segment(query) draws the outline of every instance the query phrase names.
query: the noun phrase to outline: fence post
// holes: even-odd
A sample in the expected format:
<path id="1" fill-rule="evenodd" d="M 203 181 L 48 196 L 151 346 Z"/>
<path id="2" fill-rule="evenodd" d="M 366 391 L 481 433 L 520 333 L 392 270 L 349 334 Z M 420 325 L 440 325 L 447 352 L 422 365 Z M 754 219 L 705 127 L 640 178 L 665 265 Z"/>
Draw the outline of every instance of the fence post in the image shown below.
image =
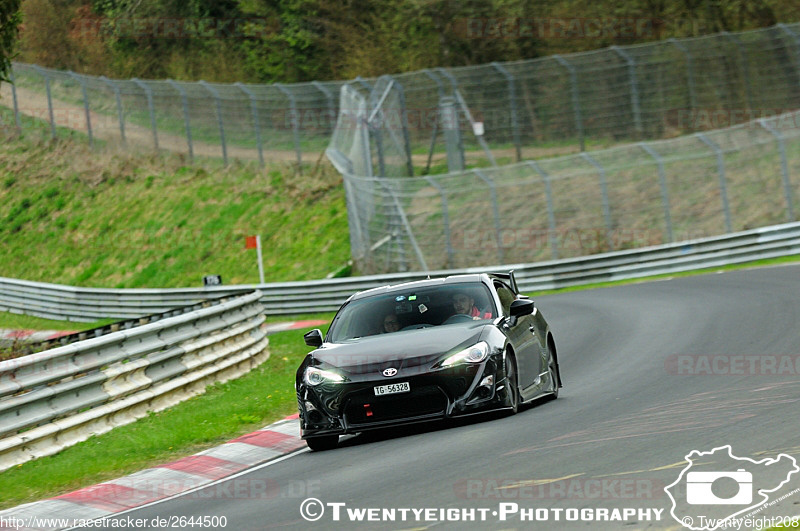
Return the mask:
<path id="1" fill-rule="evenodd" d="M 672 44 L 681 51 L 685 55 L 686 63 L 687 83 L 688 87 L 690 108 L 693 112 L 697 107 L 696 99 L 696 92 L 693 71 L 693 66 L 692 57 L 688 48 L 680 41 L 674 38 L 671 38 L 667 41 Z"/>
<path id="2" fill-rule="evenodd" d="M 100 79 L 105 83 L 111 87 L 114 92 L 117 110 L 119 124 L 122 143 L 126 146 L 126 140 L 124 122 L 124 116 L 122 108 L 121 98 L 120 91 L 118 85 L 110 80 L 104 76 L 100 76 L 99 80 Z"/>
<path id="3" fill-rule="evenodd" d="M 132 78 L 132 81 L 140 87 L 145 93 L 147 99 L 150 116 L 151 127 L 155 149 L 158 151 L 159 147 L 157 129 L 152 93 L 152 89 L 147 84 L 136 78 Z"/>
<path id="4" fill-rule="evenodd" d="M 237 82 L 233 84 L 247 95 L 249 99 L 251 107 L 251 112 L 253 120 L 254 131 L 256 138 L 260 167 L 264 167 L 265 163 L 264 160 L 258 110 L 256 98 L 253 92 L 240 82 Z"/>
<path id="5" fill-rule="evenodd" d="M 673 232 L 671 218 L 668 190 L 666 183 L 665 174 L 662 157 L 649 145 L 642 143 L 637 144 L 656 161 L 662 200 L 662 206 L 664 210 L 665 224 L 667 235 L 667 243 L 671 243 L 673 240 Z"/>
<path id="6" fill-rule="evenodd" d="M 54 120 L 54 115 L 51 92 L 50 80 L 49 76 L 46 71 L 37 65 L 31 65 L 39 74 L 45 78 L 46 89 L 46 93 L 48 105 L 48 110 L 50 122 L 51 136 L 54 141 L 56 138 L 56 128 Z"/>
<path id="7" fill-rule="evenodd" d="M 298 167 L 296 171 L 300 172 L 302 167 L 302 159 L 299 132 L 299 127 L 298 112 L 294 96 L 286 87 L 279 83 L 273 85 L 289 99 L 294 141 Z"/>
<path id="8" fill-rule="evenodd" d="M 437 108 L 437 118 L 434 122 L 434 127 L 431 139 L 426 167 L 423 174 L 427 174 L 430 170 L 433 155 L 438 134 L 439 125 L 438 112 Z M 423 69 L 422 72 L 437 84 L 437 91 L 439 99 L 439 103 L 445 97 L 443 84 L 440 79 L 436 76 L 428 69 Z"/>
<path id="9" fill-rule="evenodd" d="M 614 251 L 613 236 L 613 228 L 611 219 L 609 198 L 608 195 L 606 175 L 604 168 L 593 158 L 587 153 L 584 152 L 580 155 L 597 170 L 600 178 L 600 182 L 603 206 L 603 209 L 607 232 L 607 242 L 610 250 Z"/>
<path id="10" fill-rule="evenodd" d="M 571 98 L 576 128 L 579 138 L 581 152 L 585 151 L 585 147 L 584 130 L 582 116 L 580 108 L 580 104 L 577 80 L 577 71 L 575 66 L 570 63 L 560 55 L 556 54 L 552 56 L 557 62 L 567 69 L 570 77 L 571 93 Z"/>
<path id="11" fill-rule="evenodd" d="M 734 43 L 737 48 L 737 51 L 739 58 L 740 67 L 742 71 L 742 76 L 744 84 L 748 110 L 753 110 L 753 103 L 749 80 L 749 68 L 746 59 L 743 46 L 741 42 L 737 36 L 726 31 L 722 31 L 721 34 L 726 38 Z"/>
<path id="12" fill-rule="evenodd" d="M 12 97 L 14 110 L 15 120 L 16 125 L 18 133 L 21 133 L 22 129 L 20 116 L 14 75 L 12 67 L 9 71 L 9 78 L 11 82 Z"/>
<path id="13" fill-rule="evenodd" d="M 785 142 L 782 133 L 771 125 L 763 118 L 757 120 L 761 126 L 775 137 L 778 143 L 781 165 L 782 176 L 784 191 L 787 207 L 787 220 L 791 222 L 795 221 L 793 209 L 792 190 L 789 174 L 785 146 Z"/>
<path id="14" fill-rule="evenodd" d="M 88 97 L 85 82 L 82 78 L 70 70 L 66 73 L 80 84 L 82 93 L 86 123 L 90 146 L 93 147 L 93 134 L 92 130 Z"/>
<path id="15" fill-rule="evenodd" d="M 222 151 L 224 164 L 227 165 L 228 161 L 226 141 L 224 127 L 221 100 L 218 91 L 203 80 L 197 82 L 206 89 L 212 96 L 215 99 L 216 113 L 221 142 Z"/>
<path id="16" fill-rule="evenodd" d="M 490 192 L 490 196 L 492 204 L 497 246 L 498 246 L 498 254 L 499 264 L 504 264 L 504 253 L 501 230 L 500 218 L 497 199 L 496 188 L 494 181 L 481 170 L 476 168 L 473 172 L 488 185 Z"/>
<path id="17" fill-rule="evenodd" d="M 465 167 L 464 152 L 458 118 L 458 113 L 455 100 L 449 97 L 445 97 L 439 100 L 439 108 L 438 110 L 439 118 L 436 122 L 441 121 L 443 125 L 448 171 L 451 172 L 463 171 Z"/>
<path id="18" fill-rule="evenodd" d="M 181 96 L 187 142 L 190 161 L 193 161 L 193 146 L 191 132 L 188 99 L 186 92 L 182 87 L 171 79 L 167 79 L 167 81 Z"/>
<path id="19" fill-rule="evenodd" d="M 409 127 L 407 117 L 406 106 L 403 86 L 392 76 L 385 76 L 392 81 L 392 87 L 396 87 L 399 92 L 399 100 L 401 115 L 401 124 L 403 136 L 403 140 L 407 159 L 407 166 L 408 176 L 413 176 L 414 174 L 410 143 Z"/>
<path id="20" fill-rule="evenodd" d="M 330 119 L 331 127 L 331 132 L 335 126 L 336 118 L 336 107 L 333 95 L 331 91 L 327 87 L 321 83 L 317 81 L 312 81 L 311 84 L 319 91 L 325 96 L 327 104 Z"/>
<path id="21" fill-rule="evenodd" d="M 428 176 L 423 177 L 440 193 L 443 218 L 443 226 L 446 244 L 447 260 L 447 269 L 453 268 L 454 260 L 454 251 L 452 246 L 450 228 L 447 197 L 444 189 L 432 178 Z"/>
<path id="22" fill-rule="evenodd" d="M 372 91 L 372 86 L 365 79 L 360 76 L 358 76 L 353 80 L 357 82 L 369 93 Z"/>
<path id="23" fill-rule="evenodd" d="M 509 104 L 509 108 L 511 115 L 511 122 L 513 134 L 513 139 L 516 150 L 516 159 L 518 163 L 521 159 L 521 151 L 520 134 L 516 109 L 517 107 L 515 79 L 511 73 L 503 66 L 496 62 L 492 62 L 490 65 L 503 75 L 506 79 L 508 84 Z"/>
<path id="24" fill-rule="evenodd" d="M 453 75 L 449 71 L 442 67 L 436 67 L 436 71 L 446 78 L 447 78 L 451 85 L 452 90 L 454 91 L 458 89 L 458 85 L 457 81 Z"/>
<path id="25" fill-rule="evenodd" d="M 720 192 L 725 220 L 725 226 L 728 233 L 732 232 L 732 228 L 731 217 L 727 192 L 726 180 L 723 153 L 719 146 L 708 138 L 702 133 L 695 133 L 695 136 L 701 140 L 705 144 L 714 152 L 717 160 Z"/>
<path id="26" fill-rule="evenodd" d="M 631 106 L 636 134 L 640 139 L 643 134 L 643 128 L 641 118 L 638 85 L 636 73 L 636 67 L 635 60 L 626 52 L 617 46 L 609 47 L 620 56 L 627 64 L 629 79 L 631 94 Z"/>
<path id="27" fill-rule="evenodd" d="M 540 175 L 545 186 L 549 229 L 548 237 L 550 242 L 552 257 L 554 260 L 559 258 L 558 249 L 558 245 L 552 193 L 550 179 L 549 175 L 543 170 L 537 162 L 531 160 L 526 163 Z"/>

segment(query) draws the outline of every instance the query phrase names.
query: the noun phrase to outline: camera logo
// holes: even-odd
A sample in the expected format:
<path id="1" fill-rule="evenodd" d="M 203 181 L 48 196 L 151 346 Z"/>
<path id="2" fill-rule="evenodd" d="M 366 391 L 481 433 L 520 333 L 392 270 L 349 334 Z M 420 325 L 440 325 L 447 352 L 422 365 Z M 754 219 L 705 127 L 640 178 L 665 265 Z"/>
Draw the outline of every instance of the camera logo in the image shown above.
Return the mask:
<path id="1" fill-rule="evenodd" d="M 691 472 L 687 473 L 686 496 L 686 502 L 692 505 L 750 505 L 753 500 L 753 474 L 742 469 L 738 469 L 737 472 Z M 716 495 L 712 489 L 715 482 L 729 480 L 738 484 L 738 492 L 731 497 L 725 498 Z"/>

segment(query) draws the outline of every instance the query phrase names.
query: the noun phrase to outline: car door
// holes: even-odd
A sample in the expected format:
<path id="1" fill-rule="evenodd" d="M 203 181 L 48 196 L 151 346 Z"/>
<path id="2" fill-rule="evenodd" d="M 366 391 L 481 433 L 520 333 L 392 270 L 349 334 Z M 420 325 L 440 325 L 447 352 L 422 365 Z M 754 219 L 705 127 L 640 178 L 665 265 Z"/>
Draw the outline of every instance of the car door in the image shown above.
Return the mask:
<path id="1" fill-rule="evenodd" d="M 541 347 L 532 315 L 525 315 L 515 319 L 511 318 L 507 319 L 504 328 L 515 351 L 518 370 L 518 378 L 520 390 L 523 390 L 535 384 L 541 371 Z M 494 286 L 498 293 L 500 299 L 503 303 L 502 311 L 504 316 L 510 317 L 509 309 L 511 302 L 517 298 L 512 289 L 504 283 L 496 280 Z"/>

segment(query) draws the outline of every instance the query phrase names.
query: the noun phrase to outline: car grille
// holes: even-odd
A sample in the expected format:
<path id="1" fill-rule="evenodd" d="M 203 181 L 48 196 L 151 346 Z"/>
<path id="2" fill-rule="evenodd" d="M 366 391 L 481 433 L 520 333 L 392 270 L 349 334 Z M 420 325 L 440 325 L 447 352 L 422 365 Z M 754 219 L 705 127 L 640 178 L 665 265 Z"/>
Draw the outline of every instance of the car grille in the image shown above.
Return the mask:
<path id="1" fill-rule="evenodd" d="M 387 396 L 379 397 L 374 396 L 371 389 L 349 397 L 344 411 L 346 422 L 350 425 L 364 425 L 421 416 L 444 414 L 447 404 L 446 398 L 441 390 L 435 386 L 428 386 L 414 389 L 410 392 Z"/>

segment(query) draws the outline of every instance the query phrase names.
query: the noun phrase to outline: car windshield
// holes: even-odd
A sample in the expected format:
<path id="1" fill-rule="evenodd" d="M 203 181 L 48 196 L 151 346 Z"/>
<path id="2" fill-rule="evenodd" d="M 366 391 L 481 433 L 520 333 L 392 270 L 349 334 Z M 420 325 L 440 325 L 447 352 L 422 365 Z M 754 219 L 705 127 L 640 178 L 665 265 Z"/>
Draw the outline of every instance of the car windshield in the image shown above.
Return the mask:
<path id="1" fill-rule="evenodd" d="M 479 282 L 447 284 L 427 287 L 399 289 L 352 301 L 342 308 L 336 316 L 328 333 L 327 341 L 336 343 L 355 340 L 362 337 L 404 332 L 409 330 L 460 323 L 476 320 L 494 319 L 498 314 L 488 287 Z"/>

